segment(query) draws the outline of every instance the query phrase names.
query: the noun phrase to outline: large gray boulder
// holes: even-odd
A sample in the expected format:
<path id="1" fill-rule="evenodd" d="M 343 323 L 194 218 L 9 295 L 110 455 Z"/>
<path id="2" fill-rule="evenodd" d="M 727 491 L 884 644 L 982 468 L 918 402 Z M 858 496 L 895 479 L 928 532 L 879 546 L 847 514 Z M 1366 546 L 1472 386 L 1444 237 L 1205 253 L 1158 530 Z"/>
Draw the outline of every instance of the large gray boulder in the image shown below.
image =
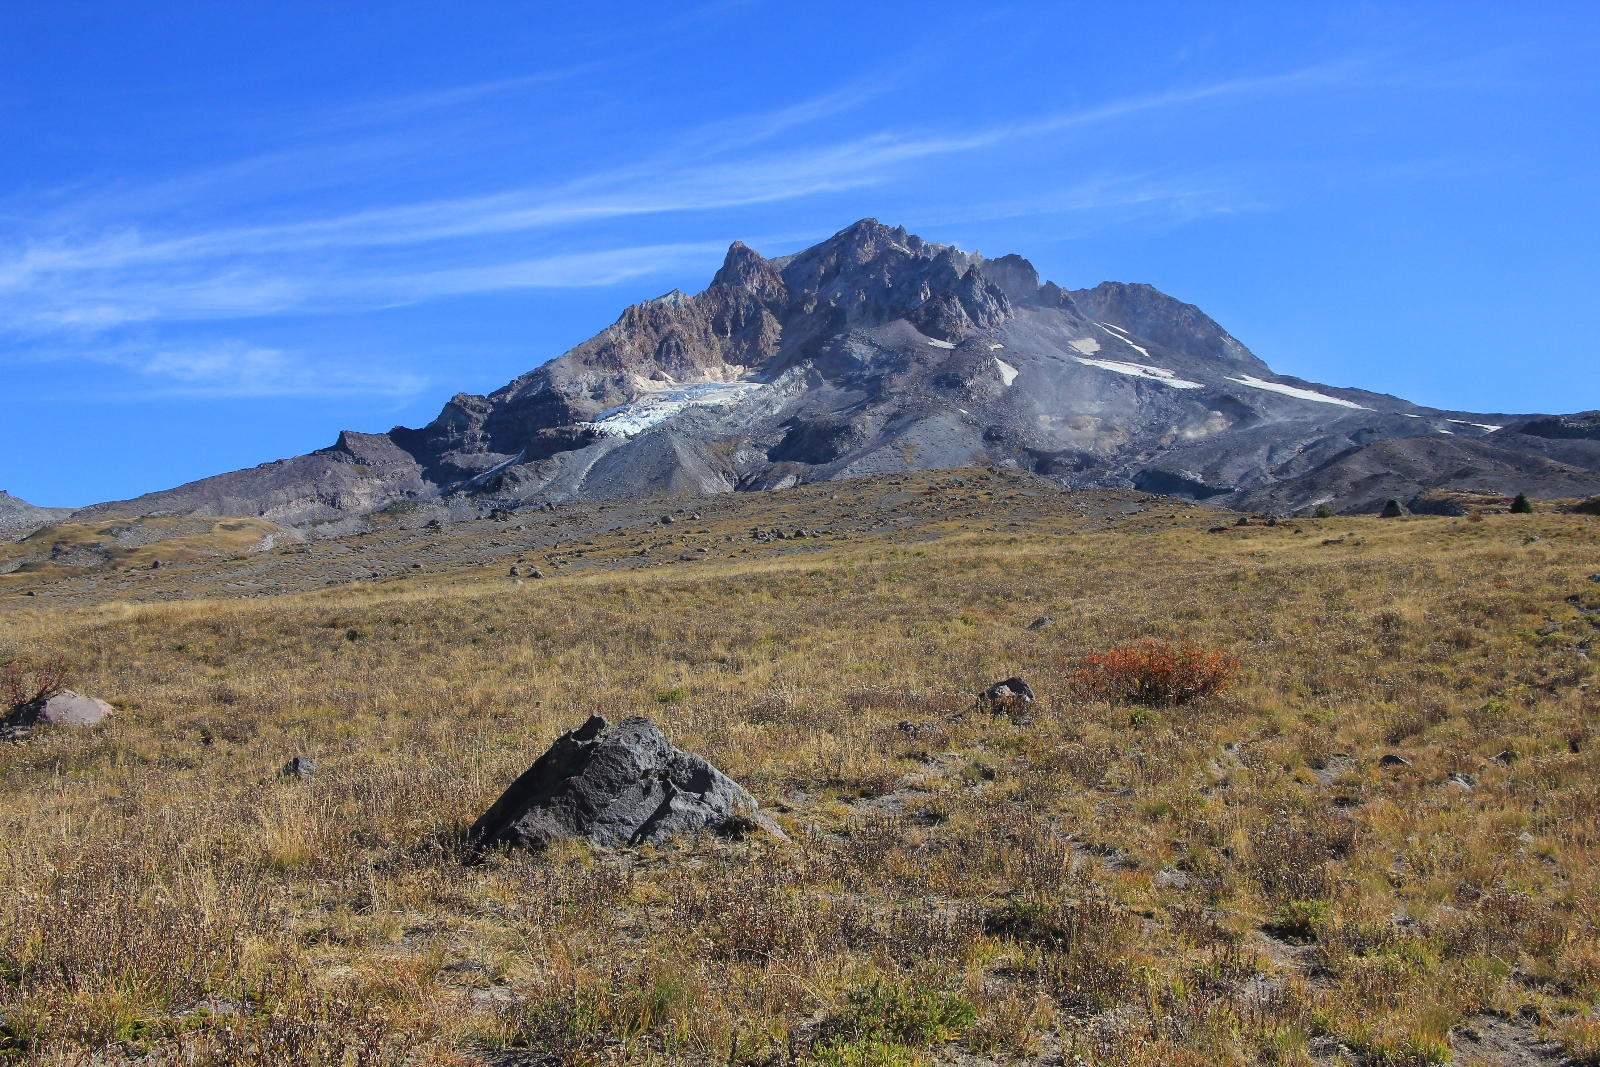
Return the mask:
<path id="1" fill-rule="evenodd" d="M 81 696 L 70 690 L 63 690 L 43 702 L 37 713 L 37 721 L 60 726 L 79 727 L 97 725 L 105 718 L 113 714 L 114 710 L 111 705 L 100 699 Z"/>
<path id="2" fill-rule="evenodd" d="M 0 740 L 22 740 L 30 736 L 34 728 L 41 725 L 78 728 L 95 726 L 114 713 L 113 707 L 101 699 L 81 696 L 70 690 L 62 690 L 53 696 L 25 705 L 0 721 Z"/>
<path id="3" fill-rule="evenodd" d="M 760 827 L 782 838 L 782 832 L 748 792 L 701 757 L 675 748 L 647 717 L 630 717 L 614 725 L 598 714 L 577 729 L 564 734 L 510 786 L 470 830 L 469 839 L 475 846 L 541 849 L 555 841 L 583 837 L 603 847 L 661 842 L 675 835 L 700 831 L 731 833 Z"/>

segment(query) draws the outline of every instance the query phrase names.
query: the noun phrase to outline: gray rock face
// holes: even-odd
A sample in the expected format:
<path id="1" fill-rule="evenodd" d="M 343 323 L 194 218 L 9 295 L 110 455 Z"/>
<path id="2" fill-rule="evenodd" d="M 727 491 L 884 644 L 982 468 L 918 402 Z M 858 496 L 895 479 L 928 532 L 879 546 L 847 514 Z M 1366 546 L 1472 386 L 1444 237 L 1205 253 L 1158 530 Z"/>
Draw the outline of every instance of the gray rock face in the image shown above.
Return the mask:
<path id="1" fill-rule="evenodd" d="M 646 717 L 630 717 L 613 726 L 600 716 L 592 716 L 583 726 L 563 734 L 531 768 L 518 778 L 472 827 L 468 838 L 475 846 L 542 849 L 554 841 L 582 837 L 605 847 L 661 842 L 675 835 L 706 830 L 725 833 L 759 826 L 781 837 L 782 833 L 745 790 L 702 758 L 676 749 Z"/>
<path id="2" fill-rule="evenodd" d="M 1339 513 L 1377 513 L 1389 498 L 1405 503 L 1427 489 L 1448 488 L 1561 497 L 1600 493 L 1600 413 L 1560 416 L 1467 413 L 1424 408 L 1394 397 L 1279 375 L 1201 310 L 1146 285 L 1105 282 L 1091 289 L 1064 291 L 1017 254 L 990 260 L 866 219 L 795 255 L 769 259 L 736 241 L 708 288 L 694 296 L 675 292 L 631 307 L 600 334 L 486 396 L 457 394 L 430 425 L 375 434 L 344 432 L 329 449 L 79 513 L 87 518 L 129 514 L 255 515 L 286 523 L 334 520 L 409 501 L 445 498 L 483 514 L 523 507 L 674 492 L 700 494 L 767 489 L 872 474 L 973 465 L 1023 466 L 1071 488 L 1126 487 L 1273 515 L 1309 512 L 1327 502 Z"/>

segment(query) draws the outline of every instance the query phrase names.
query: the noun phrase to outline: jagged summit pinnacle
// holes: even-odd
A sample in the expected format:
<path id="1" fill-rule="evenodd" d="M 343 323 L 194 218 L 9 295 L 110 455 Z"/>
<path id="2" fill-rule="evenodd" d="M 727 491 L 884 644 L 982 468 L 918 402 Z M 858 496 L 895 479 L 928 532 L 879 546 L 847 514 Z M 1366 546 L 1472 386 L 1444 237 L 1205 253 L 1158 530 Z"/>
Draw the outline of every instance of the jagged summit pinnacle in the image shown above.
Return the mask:
<path id="1" fill-rule="evenodd" d="M 1291 512 L 1331 502 L 1342 511 L 1372 510 L 1436 486 L 1525 489 L 1539 496 L 1600 492 L 1600 441 L 1577 423 L 1546 434 L 1533 417 L 1439 411 L 1363 390 L 1333 388 L 1277 374 L 1205 313 L 1146 284 L 1111 282 L 1069 292 L 1015 252 L 991 259 L 866 218 L 797 253 L 771 258 L 735 240 L 706 289 L 690 296 L 678 290 L 631 305 L 594 337 L 486 396 L 458 393 L 429 425 L 377 434 L 343 433 L 329 449 L 92 510 L 96 514 L 252 514 L 287 522 L 325 521 L 418 500 L 465 511 L 666 492 L 707 493 L 762 489 L 884 472 L 980 464 L 1026 467 L 1068 486 L 1128 486 L 1235 506 Z"/>

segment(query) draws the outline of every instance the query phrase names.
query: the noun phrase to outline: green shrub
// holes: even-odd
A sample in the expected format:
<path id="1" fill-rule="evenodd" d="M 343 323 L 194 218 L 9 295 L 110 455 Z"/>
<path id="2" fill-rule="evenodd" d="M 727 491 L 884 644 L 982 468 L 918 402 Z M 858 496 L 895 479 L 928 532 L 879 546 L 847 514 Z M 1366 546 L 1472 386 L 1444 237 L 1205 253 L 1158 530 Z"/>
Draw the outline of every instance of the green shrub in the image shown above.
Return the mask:
<path id="1" fill-rule="evenodd" d="M 1514 514 L 1532 514 L 1534 510 L 1525 492 L 1519 492 L 1510 507 L 1510 512 Z"/>
<path id="2" fill-rule="evenodd" d="M 1314 512 L 1314 517 L 1321 519 L 1325 519 L 1334 517 L 1334 512 L 1329 504 L 1324 503 L 1317 506 Z"/>
<path id="3" fill-rule="evenodd" d="M 1266 930 L 1280 937 L 1304 941 L 1316 941 L 1326 929 L 1330 913 L 1330 905 L 1326 900 L 1293 900 L 1285 903 L 1278 908 Z"/>
<path id="4" fill-rule="evenodd" d="M 918 1067 L 923 1061 L 913 1049 L 894 1042 L 886 1042 L 872 1037 L 846 1040 L 838 1040 L 813 1049 L 813 1060 L 824 1067 Z"/>
<path id="5" fill-rule="evenodd" d="M 814 1057 L 835 1067 L 854 1067 L 858 1064 L 904 1062 L 889 1057 L 901 1055 L 893 1049 L 906 1050 L 955 1040 L 976 1020 L 975 1006 L 958 994 L 919 988 L 910 983 L 896 983 L 879 980 L 851 991 L 844 1007 L 830 1023 L 831 1037 L 814 1048 Z"/>

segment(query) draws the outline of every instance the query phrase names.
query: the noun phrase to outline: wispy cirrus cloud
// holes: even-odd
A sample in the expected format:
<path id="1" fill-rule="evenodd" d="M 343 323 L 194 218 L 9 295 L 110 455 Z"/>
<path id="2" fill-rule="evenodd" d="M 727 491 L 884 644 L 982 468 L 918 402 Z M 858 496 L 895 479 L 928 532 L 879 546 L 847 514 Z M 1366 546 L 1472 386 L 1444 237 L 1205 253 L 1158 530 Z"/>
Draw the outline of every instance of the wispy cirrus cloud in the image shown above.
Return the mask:
<path id="1" fill-rule="evenodd" d="M 93 348 L 74 353 L 74 357 L 123 372 L 116 385 L 118 393 L 147 397 L 174 396 L 195 397 L 332 397 L 353 395 L 400 398 L 414 396 L 429 385 L 424 375 L 397 372 L 365 362 L 300 353 L 237 341 L 223 341 L 204 344 L 129 345 Z"/>
<path id="2" fill-rule="evenodd" d="M 402 306 L 445 297 L 516 290 L 599 287 L 658 274 L 723 250 L 717 243 L 679 243 L 621 248 L 592 253 L 560 254 L 433 270 L 293 271 L 245 263 L 226 271 L 189 270 L 183 279 L 174 271 L 104 271 L 85 278 L 57 300 L 47 291 L 37 293 L 6 316 L 13 331 L 36 335 L 61 330 L 92 332 L 132 323 L 238 319 L 287 314 L 312 314 Z"/>
<path id="3" fill-rule="evenodd" d="M 132 323 L 184 322 L 371 310 L 477 293 L 600 286 L 665 273 L 716 254 L 720 243 L 640 243 L 572 253 L 586 233 L 586 227 L 678 213 L 711 212 L 884 186 L 935 161 L 982 157 L 1013 144 L 1031 144 L 1146 115 L 1322 86 L 1357 76 L 1352 64 L 1331 64 L 1268 77 L 1238 79 L 1107 102 L 1103 105 L 967 130 L 883 131 L 833 139 L 795 137 L 857 106 L 872 90 L 844 90 L 763 115 L 705 125 L 641 160 L 553 183 L 479 194 L 362 205 L 351 210 L 230 225 L 182 225 L 156 206 L 173 200 L 173 192 L 128 191 L 125 198 L 88 196 L 76 211 L 69 202 L 0 238 L 0 333 L 36 338 L 65 333 L 90 335 Z M 248 348 L 150 356 L 145 372 L 184 387 L 247 390 L 313 388 L 308 372 L 274 349 Z M 1046 210 L 1070 211 L 1115 204 L 1173 203 L 1188 211 L 1218 187 L 1212 175 L 1201 181 L 1104 174 L 1061 183 L 1031 200 Z M 284 167 L 282 160 L 258 167 L 247 160 L 192 179 L 190 190 L 258 180 Z M 519 87 L 500 83 L 394 103 L 397 112 L 450 107 Z M 332 146 L 333 156 L 357 160 L 369 151 L 359 144 Z M 1023 209 L 995 201 L 991 214 Z"/>

